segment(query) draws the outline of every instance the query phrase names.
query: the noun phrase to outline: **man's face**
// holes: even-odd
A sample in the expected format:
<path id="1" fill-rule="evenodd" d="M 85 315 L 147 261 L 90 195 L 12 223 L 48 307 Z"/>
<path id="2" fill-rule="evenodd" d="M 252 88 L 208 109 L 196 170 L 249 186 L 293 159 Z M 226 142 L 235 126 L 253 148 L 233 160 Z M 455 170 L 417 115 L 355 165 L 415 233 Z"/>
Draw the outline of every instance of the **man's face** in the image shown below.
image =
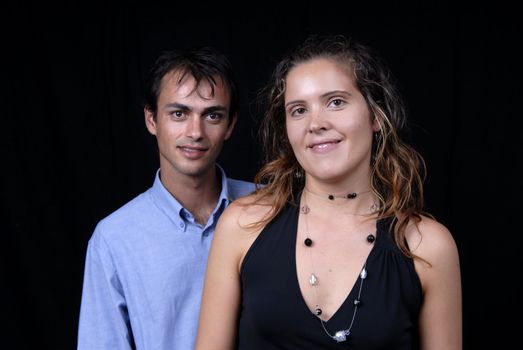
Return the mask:
<path id="1" fill-rule="evenodd" d="M 164 175 L 173 176 L 204 177 L 209 171 L 213 171 L 215 162 L 223 146 L 223 142 L 229 138 L 233 130 L 236 119 L 230 120 L 230 96 L 221 79 L 217 78 L 213 96 L 210 84 L 203 79 L 197 87 L 193 76 L 188 75 L 179 83 L 179 72 L 170 72 L 162 80 L 161 92 L 157 102 L 158 107 L 156 120 L 150 111 L 145 110 L 146 125 L 150 133 L 156 136 L 160 155 L 160 166 Z"/>

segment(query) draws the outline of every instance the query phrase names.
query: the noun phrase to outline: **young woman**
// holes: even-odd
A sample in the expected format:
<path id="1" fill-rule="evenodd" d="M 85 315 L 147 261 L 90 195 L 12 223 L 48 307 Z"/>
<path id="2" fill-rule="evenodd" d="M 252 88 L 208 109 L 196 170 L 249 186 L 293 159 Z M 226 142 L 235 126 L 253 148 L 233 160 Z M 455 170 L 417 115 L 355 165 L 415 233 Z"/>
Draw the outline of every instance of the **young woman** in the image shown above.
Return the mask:
<path id="1" fill-rule="evenodd" d="M 255 194 L 235 202 L 225 210 L 217 226 L 207 267 L 196 349 L 389 349 L 462 349 L 461 285 L 458 250 L 449 230 L 423 211 L 423 188 L 424 162 L 420 155 L 401 138 L 406 124 L 406 113 L 399 95 L 386 69 L 369 49 L 340 36 L 310 38 L 277 65 L 267 90 L 268 106 L 262 131 L 267 160 L 257 176 L 257 182 L 265 184 Z"/>

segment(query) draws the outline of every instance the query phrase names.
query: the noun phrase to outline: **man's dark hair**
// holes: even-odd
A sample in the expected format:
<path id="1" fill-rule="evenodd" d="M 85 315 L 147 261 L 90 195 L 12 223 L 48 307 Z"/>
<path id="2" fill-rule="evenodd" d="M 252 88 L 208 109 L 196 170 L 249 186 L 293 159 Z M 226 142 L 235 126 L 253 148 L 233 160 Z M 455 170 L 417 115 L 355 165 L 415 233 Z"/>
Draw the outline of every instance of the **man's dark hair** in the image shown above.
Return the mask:
<path id="1" fill-rule="evenodd" d="M 145 91 L 145 107 L 149 109 L 156 118 L 157 110 L 157 102 L 160 92 L 162 80 L 167 74 L 173 71 L 179 72 L 180 76 L 177 82 L 181 82 L 188 75 L 193 77 L 196 80 L 195 91 L 202 81 L 206 81 L 210 84 L 213 96 L 217 83 L 216 78 L 220 78 L 225 86 L 229 90 L 230 100 L 230 117 L 234 116 L 237 112 L 239 107 L 239 96 L 238 87 L 230 61 L 225 55 L 210 47 L 202 47 L 198 48 L 192 48 L 185 50 L 173 50 L 163 52 L 157 59 L 151 68 L 148 76 L 146 80 Z"/>

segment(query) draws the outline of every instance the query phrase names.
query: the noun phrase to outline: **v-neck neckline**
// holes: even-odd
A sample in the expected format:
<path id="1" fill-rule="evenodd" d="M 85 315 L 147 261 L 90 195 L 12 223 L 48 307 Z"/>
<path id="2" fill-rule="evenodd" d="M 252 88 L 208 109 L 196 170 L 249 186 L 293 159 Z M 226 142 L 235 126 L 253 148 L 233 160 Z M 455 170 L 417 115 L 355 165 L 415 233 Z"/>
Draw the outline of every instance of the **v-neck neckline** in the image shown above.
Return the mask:
<path id="1" fill-rule="evenodd" d="M 294 266 L 292 268 L 294 272 L 293 275 L 293 282 L 299 296 L 301 307 L 305 308 L 308 314 L 316 319 L 319 319 L 309 308 L 303 294 L 299 281 L 297 268 L 296 253 L 298 241 L 298 227 L 300 211 L 300 207 L 298 204 L 295 208 L 295 223 L 293 228 L 295 236 L 293 250 L 293 257 L 291 260 Z M 380 238 L 379 229 L 379 220 L 376 220 L 376 237 L 372 247 L 358 273 L 358 276 L 351 288 L 346 297 L 335 312 L 331 316 L 328 320 L 322 320 L 323 324 L 327 324 L 339 316 L 342 310 L 350 300 L 356 299 L 355 293 L 357 295 L 360 278 L 360 273 L 367 264 L 376 249 L 375 248 L 377 243 Z"/>

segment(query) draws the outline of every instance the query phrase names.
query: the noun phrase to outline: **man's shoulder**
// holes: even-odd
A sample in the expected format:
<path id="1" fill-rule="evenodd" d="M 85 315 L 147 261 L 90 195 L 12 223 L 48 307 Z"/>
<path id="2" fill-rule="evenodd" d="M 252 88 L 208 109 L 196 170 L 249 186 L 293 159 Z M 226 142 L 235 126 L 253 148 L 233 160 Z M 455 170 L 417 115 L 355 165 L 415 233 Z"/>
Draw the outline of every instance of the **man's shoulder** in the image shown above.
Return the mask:
<path id="1" fill-rule="evenodd" d="M 104 236 L 106 239 L 113 235 L 116 232 L 125 231 L 137 226 L 142 220 L 145 213 L 151 210 L 152 205 L 150 198 L 149 190 L 138 195 L 108 215 L 98 222 L 95 230 L 95 234 Z"/>
<path id="2" fill-rule="evenodd" d="M 237 179 L 227 178 L 227 183 L 229 195 L 233 200 L 237 198 L 245 196 L 252 193 L 256 188 L 255 183 Z"/>

